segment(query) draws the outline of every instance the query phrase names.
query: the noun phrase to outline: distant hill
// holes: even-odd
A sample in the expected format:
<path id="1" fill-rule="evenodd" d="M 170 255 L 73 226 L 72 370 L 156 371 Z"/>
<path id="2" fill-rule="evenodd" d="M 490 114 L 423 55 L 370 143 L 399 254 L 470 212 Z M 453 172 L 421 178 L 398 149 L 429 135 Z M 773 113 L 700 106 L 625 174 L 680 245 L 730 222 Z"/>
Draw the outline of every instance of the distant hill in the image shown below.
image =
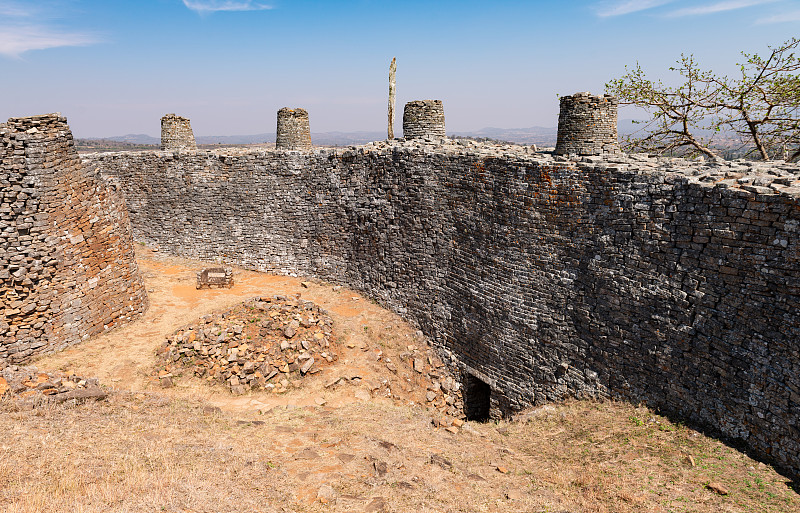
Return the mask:
<path id="1" fill-rule="evenodd" d="M 161 143 L 151 144 L 147 144 L 132 142 L 117 141 L 110 139 L 74 139 L 76 150 L 80 152 L 104 152 L 127 151 L 137 151 L 154 150 L 159 149 Z"/>
<path id="2" fill-rule="evenodd" d="M 451 132 L 454 136 L 478 138 L 487 138 L 527 145 L 534 144 L 542 146 L 554 146 L 556 142 L 557 131 L 557 127 L 543 127 L 535 126 L 527 128 L 518 128 L 508 129 L 492 127 L 487 127 L 476 131 L 464 132 Z"/>
<path id="3" fill-rule="evenodd" d="M 506 128 L 488 127 L 475 131 L 449 132 L 453 136 L 476 138 L 485 138 L 528 145 L 533 144 L 541 146 L 555 146 L 558 128 L 535 126 L 526 128 Z M 348 132 L 335 131 L 331 132 L 312 132 L 313 145 L 326 146 L 339 146 L 358 145 L 386 139 L 386 132 L 364 131 Z M 198 145 L 244 145 L 270 143 L 275 143 L 275 133 L 261 133 L 252 135 L 239 135 L 195 136 Z M 160 138 L 144 134 L 128 134 L 126 135 L 103 138 L 81 139 L 81 141 L 94 141 L 94 146 L 100 146 L 99 141 L 140 145 L 159 146 Z M 635 124 L 631 119 L 619 120 L 618 126 L 620 135 L 628 134 L 641 129 L 642 125 Z M 91 151 L 120 151 L 126 148 L 121 147 L 116 150 L 88 150 Z"/>
<path id="4" fill-rule="evenodd" d="M 156 145 L 160 145 L 160 138 L 144 134 L 126 134 L 128 135 L 102 138 L 90 138 L 87 140 L 100 140 L 113 141 L 117 142 L 135 144 Z"/>

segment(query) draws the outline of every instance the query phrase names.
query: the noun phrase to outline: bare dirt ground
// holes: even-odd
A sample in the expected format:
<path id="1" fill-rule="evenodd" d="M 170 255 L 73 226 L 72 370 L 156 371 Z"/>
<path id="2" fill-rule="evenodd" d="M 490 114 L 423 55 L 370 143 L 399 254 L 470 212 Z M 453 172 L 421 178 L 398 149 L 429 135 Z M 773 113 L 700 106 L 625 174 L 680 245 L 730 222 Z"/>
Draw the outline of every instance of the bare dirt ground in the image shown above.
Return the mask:
<path id="1" fill-rule="evenodd" d="M 168 257 L 140 248 L 139 262 L 152 300 L 150 310 L 137 322 L 36 362 L 40 369 L 97 377 L 114 391 L 105 402 L 41 406 L 31 410 L 5 399 L 0 407 L 0 512 L 58 511 L 281 512 L 341 511 L 368 512 L 530 511 L 535 512 L 800 512 L 800 497 L 785 477 L 723 444 L 641 407 L 613 402 L 569 402 L 541 407 L 514 421 L 434 426 L 441 414 L 425 406 L 429 378 L 414 370 L 404 354 L 425 355 L 425 342 L 403 320 L 352 291 L 324 283 L 301 284 L 301 279 L 237 270 L 234 289 L 195 290 L 195 271 L 208 264 Z M 226 388 L 189 377 L 176 378 L 174 387 L 163 389 L 155 377 L 156 350 L 168 334 L 210 312 L 226 310 L 254 296 L 299 295 L 327 310 L 336 324 L 338 361 L 280 393 L 265 391 L 234 395 Z"/>

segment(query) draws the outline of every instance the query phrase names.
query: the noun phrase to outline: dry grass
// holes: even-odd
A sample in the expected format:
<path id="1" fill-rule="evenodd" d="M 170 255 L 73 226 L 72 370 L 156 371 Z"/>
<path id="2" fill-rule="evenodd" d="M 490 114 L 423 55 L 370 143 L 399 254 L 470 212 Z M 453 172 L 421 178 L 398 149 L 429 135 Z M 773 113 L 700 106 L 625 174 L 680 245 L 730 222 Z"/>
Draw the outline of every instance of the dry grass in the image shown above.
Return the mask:
<path id="1" fill-rule="evenodd" d="M 712 439 L 639 408 L 619 403 L 570 402 L 540 409 L 526 422 L 469 423 L 458 435 L 433 427 L 427 409 L 365 402 L 334 408 L 311 407 L 291 408 L 278 407 L 263 414 L 234 415 L 181 400 L 151 394 L 119 392 L 103 403 L 16 411 L 13 402 L 1 403 L 0 428 L 4 434 L 0 462 L 0 510 L 9 512 L 70 511 L 268 512 L 367 511 L 384 501 L 385 511 L 694 512 L 800 512 L 800 499 L 777 472 Z M 725 497 L 704 487 L 710 481 L 718 481 L 731 491 Z M 333 495 L 324 503 L 326 485 L 332 487 Z"/>
<path id="2" fill-rule="evenodd" d="M 191 283 L 197 263 L 146 255 L 142 260 L 153 304 L 144 320 L 38 362 L 39 367 L 99 376 L 102 382 L 122 389 L 101 403 L 53 406 L 22 411 L 10 400 L 0 403 L 0 512 L 156 512 L 285 512 L 346 511 L 493 512 L 510 511 L 590 513 L 610 512 L 800 512 L 800 497 L 775 470 L 686 427 L 629 404 L 572 401 L 536 409 L 521 422 L 469 423 L 456 434 L 432 426 L 432 412 L 415 403 L 424 402 L 421 378 L 402 366 L 394 375 L 376 357 L 377 353 L 399 362 L 398 354 L 418 342 L 412 329 L 392 314 L 344 289 L 337 291 L 322 283 L 305 290 L 296 279 L 241 272 L 232 291 L 195 292 Z M 153 369 L 155 349 L 167 333 L 211 310 L 225 308 L 255 294 L 298 293 L 330 310 L 342 339 L 340 366 L 286 394 L 252 393 L 235 397 L 221 387 L 211 388 L 199 380 L 186 380 L 173 389 L 159 390 L 147 379 Z M 390 382 L 394 396 L 364 400 L 364 391 L 383 378 Z M 339 373 L 362 376 L 362 382 L 328 388 L 323 385 Z M 705 487 L 717 481 L 731 492 L 723 497 Z M 328 401 L 324 407 L 314 405 L 319 397 Z"/>

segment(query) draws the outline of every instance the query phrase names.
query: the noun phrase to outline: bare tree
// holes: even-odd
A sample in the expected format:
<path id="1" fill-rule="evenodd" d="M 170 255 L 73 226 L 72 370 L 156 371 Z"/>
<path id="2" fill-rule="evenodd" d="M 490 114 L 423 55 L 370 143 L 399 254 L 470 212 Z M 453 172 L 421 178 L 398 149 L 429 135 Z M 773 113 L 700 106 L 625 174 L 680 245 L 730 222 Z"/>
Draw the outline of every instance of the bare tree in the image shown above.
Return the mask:
<path id="1" fill-rule="evenodd" d="M 683 56 L 671 70 L 679 73 L 683 83 L 676 87 L 665 86 L 660 80 L 655 82 L 648 79 L 639 64 L 620 78 L 613 80 L 606 85 L 607 92 L 618 96 L 622 104 L 636 105 L 648 111 L 651 117 L 640 132 L 627 137 L 622 146 L 628 150 L 691 155 L 701 154 L 715 160 L 721 159 L 714 147 L 713 134 L 734 133 L 738 135 L 745 156 L 754 156 L 766 160 L 787 156 L 794 159 L 800 158 L 800 75 L 800 59 L 792 52 L 800 45 L 800 40 L 793 38 L 777 47 L 770 47 L 770 54 L 765 58 L 744 53 L 745 63 L 739 64 L 740 76 L 736 78 L 720 77 L 710 71 L 702 70 L 692 56 Z M 712 134 L 704 137 L 700 134 Z"/>

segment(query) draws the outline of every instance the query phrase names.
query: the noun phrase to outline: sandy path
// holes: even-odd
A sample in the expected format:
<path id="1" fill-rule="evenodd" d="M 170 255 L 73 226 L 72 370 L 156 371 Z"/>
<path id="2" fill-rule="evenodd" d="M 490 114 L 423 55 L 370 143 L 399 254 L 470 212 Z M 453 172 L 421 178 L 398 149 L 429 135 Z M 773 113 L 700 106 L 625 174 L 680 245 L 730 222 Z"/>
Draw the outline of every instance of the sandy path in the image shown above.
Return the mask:
<path id="1" fill-rule="evenodd" d="M 391 358 L 411 345 L 423 346 L 413 329 L 399 317 L 346 288 L 335 290 L 332 284 L 306 281 L 308 288 L 301 286 L 303 279 L 262 273 L 235 268 L 235 286 L 231 289 L 195 289 L 195 271 L 210 264 L 155 253 L 145 248 L 139 248 L 137 257 L 150 299 L 150 307 L 143 317 L 132 323 L 55 354 L 41 357 L 35 362 L 40 368 L 97 377 L 106 385 L 125 390 L 157 390 L 170 396 L 198 399 L 226 409 L 247 410 L 265 410 L 278 405 L 307 405 L 324 403 L 333 406 L 369 398 L 359 388 L 367 390 L 382 380 L 392 378 L 396 381 L 394 400 L 422 402 L 425 388 L 420 376 L 403 365 L 396 376 L 389 373 L 377 354 Z M 236 397 L 220 387 L 211 387 L 193 378 L 177 379 L 175 388 L 163 390 L 152 379 L 156 350 L 168 334 L 210 312 L 226 310 L 254 296 L 272 296 L 277 294 L 296 296 L 312 301 L 328 311 L 334 321 L 334 331 L 339 340 L 337 350 L 340 359 L 331 367 L 303 381 L 302 387 L 280 395 L 268 392 L 250 393 Z M 358 375 L 363 379 L 354 382 L 356 386 L 324 387 L 337 377 Z"/>

